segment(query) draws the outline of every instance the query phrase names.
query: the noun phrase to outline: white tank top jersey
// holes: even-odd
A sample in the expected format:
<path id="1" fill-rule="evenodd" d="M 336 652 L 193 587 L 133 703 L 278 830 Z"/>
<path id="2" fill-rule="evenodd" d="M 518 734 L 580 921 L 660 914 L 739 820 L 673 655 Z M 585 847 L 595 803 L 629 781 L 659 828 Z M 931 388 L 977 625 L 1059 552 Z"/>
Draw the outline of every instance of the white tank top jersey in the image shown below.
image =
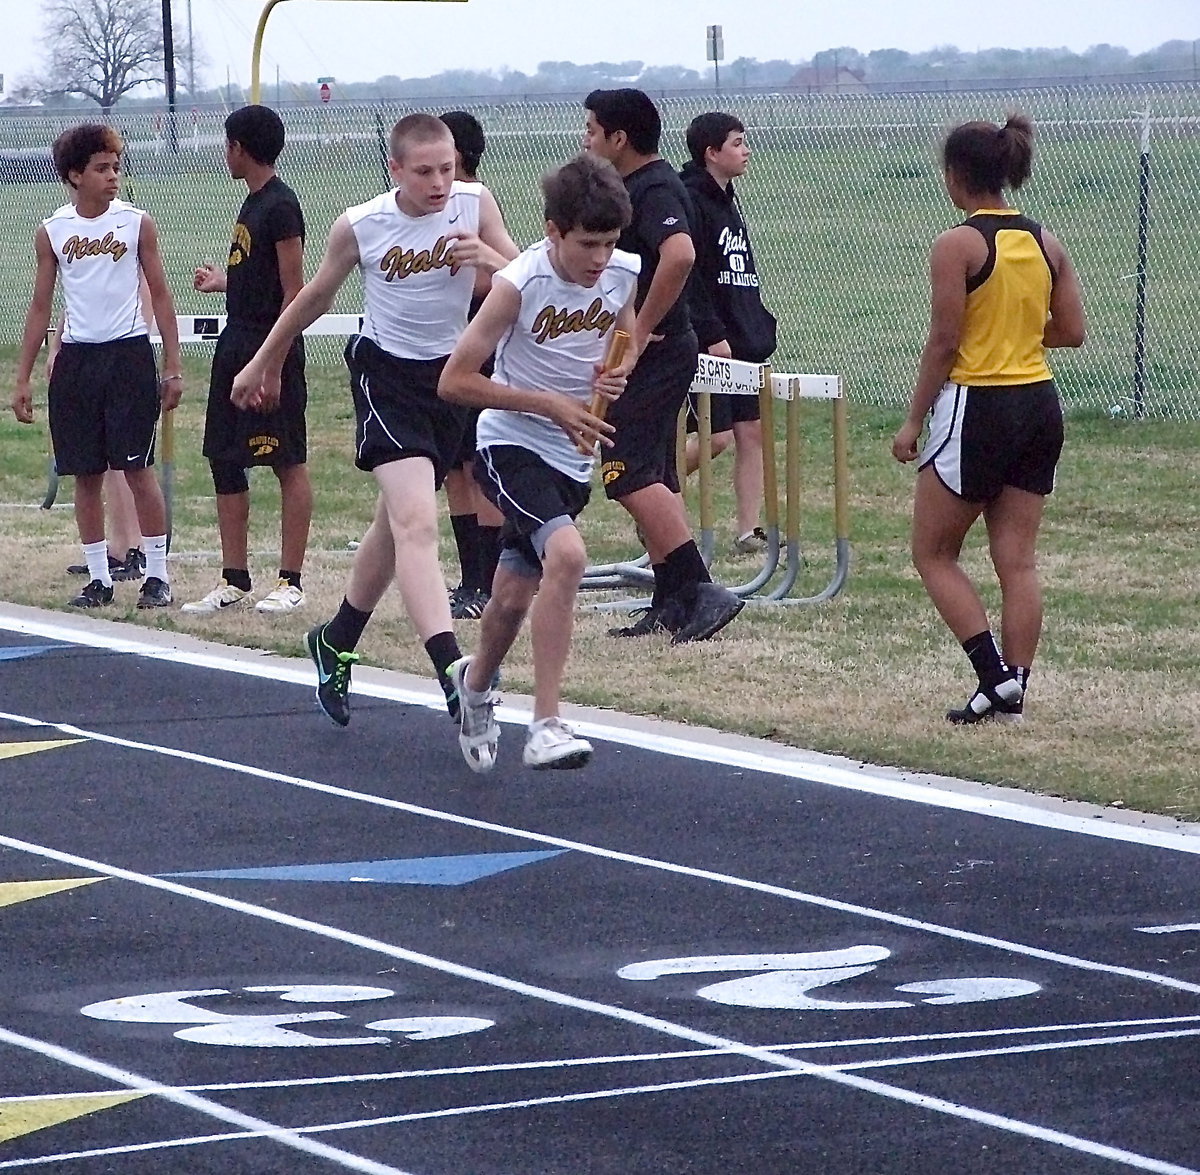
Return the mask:
<path id="1" fill-rule="evenodd" d="M 641 258 L 616 249 L 607 267 L 593 288 L 570 283 L 557 274 L 550 261 L 551 243 L 547 238 L 525 251 L 495 275 L 494 280 L 504 280 L 518 289 L 522 305 L 517 320 L 497 346 L 493 381 L 525 390 L 556 391 L 586 402 L 591 399 L 595 365 L 603 361 L 618 312 L 634 297 Z M 476 428 L 477 446 L 512 444 L 529 449 L 555 469 L 579 482 L 589 481 L 595 458 L 581 454 L 565 430 L 545 416 L 491 408 L 481 412 Z"/>
<path id="2" fill-rule="evenodd" d="M 445 206 L 438 212 L 412 218 L 398 207 L 395 189 L 345 212 L 357 241 L 364 286 L 365 313 L 361 334 L 396 357 L 426 360 L 449 356 L 464 331 L 476 273 L 474 267 L 454 265 L 448 258 L 455 236 L 463 232 L 478 233 L 481 184 L 454 181 Z"/>
<path id="3" fill-rule="evenodd" d="M 114 200 L 106 211 L 94 219 L 81 216 L 73 205 L 64 205 L 42 222 L 57 260 L 65 304 L 63 343 L 99 343 L 147 335 L 148 331 L 139 298 L 139 236 L 144 212 L 124 201 Z"/>

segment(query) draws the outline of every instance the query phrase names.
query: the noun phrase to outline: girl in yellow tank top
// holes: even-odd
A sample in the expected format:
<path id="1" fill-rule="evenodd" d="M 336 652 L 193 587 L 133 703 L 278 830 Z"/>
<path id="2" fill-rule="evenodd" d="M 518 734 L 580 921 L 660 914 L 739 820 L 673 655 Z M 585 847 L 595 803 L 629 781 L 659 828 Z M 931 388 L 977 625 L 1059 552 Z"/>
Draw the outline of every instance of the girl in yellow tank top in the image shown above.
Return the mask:
<path id="1" fill-rule="evenodd" d="M 1065 249 L 1050 233 L 1009 205 L 1002 191 L 1019 188 L 1032 172 L 1033 127 L 1025 116 L 1011 115 L 1003 127 L 987 122 L 970 122 L 952 130 L 943 147 L 945 190 L 967 220 L 937 238 L 931 250 L 931 323 L 907 417 L 893 440 L 892 455 L 903 464 L 921 459 L 913 508 L 912 559 L 939 614 L 960 642 L 978 676 L 978 686 L 962 708 L 948 711 L 947 719 L 958 724 L 989 720 L 1022 721 L 1027 684 L 1042 625 L 1041 591 L 1036 565 L 1036 539 L 1062 441 L 1062 413 L 1045 355 L 1048 348 L 1083 345 L 1085 325 L 1078 279 Z M 1004 627 L 998 649 L 978 591 L 958 562 L 966 532 L 983 516 L 992 560 L 1002 592 Z M 922 450 L 917 443 L 928 416 L 931 430 Z"/>

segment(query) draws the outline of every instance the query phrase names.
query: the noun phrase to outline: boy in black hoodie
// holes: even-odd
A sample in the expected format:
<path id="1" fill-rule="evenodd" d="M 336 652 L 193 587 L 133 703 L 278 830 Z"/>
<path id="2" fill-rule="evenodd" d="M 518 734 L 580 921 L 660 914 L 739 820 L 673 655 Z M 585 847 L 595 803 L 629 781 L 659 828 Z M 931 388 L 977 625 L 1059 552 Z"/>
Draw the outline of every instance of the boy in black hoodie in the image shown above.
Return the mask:
<path id="1" fill-rule="evenodd" d="M 731 181 L 745 173 L 751 153 L 741 121 L 728 113 L 710 112 L 697 116 L 688 127 L 686 140 L 691 159 L 680 174 L 692 198 L 696 218 L 691 230 L 697 256 L 688 289 L 690 313 L 701 351 L 712 355 L 757 363 L 767 362 L 776 348 L 776 320 L 761 301 L 758 276 L 746 226 Z M 712 456 L 718 455 L 733 441 L 735 447 L 734 476 L 738 529 L 735 550 L 744 553 L 760 550 L 767 540 L 758 524 L 763 498 L 762 438 L 758 399 L 750 396 L 717 394 L 712 396 Z M 699 466 L 698 441 L 688 441 L 688 472 Z"/>

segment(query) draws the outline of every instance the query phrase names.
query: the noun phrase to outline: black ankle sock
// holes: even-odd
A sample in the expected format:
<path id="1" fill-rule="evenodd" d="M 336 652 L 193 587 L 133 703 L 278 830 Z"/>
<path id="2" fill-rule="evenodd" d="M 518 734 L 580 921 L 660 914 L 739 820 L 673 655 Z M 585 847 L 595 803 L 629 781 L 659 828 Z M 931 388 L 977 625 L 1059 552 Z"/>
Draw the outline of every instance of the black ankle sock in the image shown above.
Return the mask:
<path id="1" fill-rule="evenodd" d="M 330 646 L 340 651 L 352 651 L 358 644 L 372 613 L 357 610 L 344 598 L 337 614 L 325 627 L 325 639 Z"/>
<path id="2" fill-rule="evenodd" d="M 501 527 L 479 525 L 478 530 L 478 557 L 481 590 L 490 594 L 501 552 Z"/>
<path id="3" fill-rule="evenodd" d="M 711 582 L 711 578 L 696 544 L 693 540 L 689 540 L 666 555 L 663 563 L 665 584 L 663 593 L 667 596 L 677 596 L 686 604 L 690 606 L 697 584 Z"/>
<path id="4" fill-rule="evenodd" d="M 1028 689 L 1028 685 L 1031 674 L 1031 667 L 1025 666 L 1012 666 L 1010 667 L 1023 691 Z"/>
<path id="5" fill-rule="evenodd" d="M 452 697 L 453 687 L 448 674 L 449 666 L 462 656 L 454 632 L 446 631 L 434 635 L 426 641 L 424 647 L 435 669 L 437 679 L 446 697 L 448 709 L 452 717 L 456 717 L 458 712 L 458 697 Z"/>
<path id="6" fill-rule="evenodd" d="M 285 582 L 289 585 L 301 590 L 301 572 L 284 569 L 281 568 L 278 573 L 279 580 Z"/>
<path id="7" fill-rule="evenodd" d="M 461 584 L 466 589 L 475 590 L 480 587 L 479 548 L 479 541 L 477 516 L 473 513 L 450 515 L 450 521 L 456 544 L 460 566 Z"/>
<path id="8" fill-rule="evenodd" d="M 666 590 L 668 574 L 664 564 L 652 564 L 651 569 L 654 575 L 654 586 L 650 604 L 651 609 L 660 608 L 669 594 Z"/>
<path id="9" fill-rule="evenodd" d="M 962 646 L 973 666 L 982 687 L 986 690 L 994 688 L 998 683 L 1013 677 L 1013 673 L 1004 663 L 996 646 L 992 632 L 986 629 L 962 642 Z"/>
<path id="10" fill-rule="evenodd" d="M 222 576 L 227 583 L 245 592 L 250 592 L 252 585 L 251 578 L 247 569 L 231 568 L 222 568 Z"/>

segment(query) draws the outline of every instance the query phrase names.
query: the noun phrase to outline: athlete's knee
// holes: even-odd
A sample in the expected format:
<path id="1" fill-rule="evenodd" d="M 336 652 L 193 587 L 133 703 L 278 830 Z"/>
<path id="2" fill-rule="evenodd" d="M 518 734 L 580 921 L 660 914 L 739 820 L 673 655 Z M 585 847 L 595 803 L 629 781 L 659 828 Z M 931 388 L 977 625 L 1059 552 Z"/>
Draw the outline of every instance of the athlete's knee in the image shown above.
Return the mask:
<path id="1" fill-rule="evenodd" d="M 733 432 L 722 432 L 711 435 L 711 453 L 713 457 L 721 456 L 729 447 L 733 439 Z"/>
<path id="2" fill-rule="evenodd" d="M 578 584 L 586 568 L 586 552 L 580 533 L 566 516 L 550 521 L 533 536 L 535 549 L 540 549 L 544 577 L 563 584 Z"/>
<path id="3" fill-rule="evenodd" d="M 1036 580 L 1038 574 L 1035 550 L 1015 545 L 1007 545 L 991 551 L 991 560 L 1002 589 L 1027 582 L 1031 579 Z"/>
<path id="4" fill-rule="evenodd" d="M 415 547 L 436 547 L 438 540 L 438 530 L 435 518 L 410 511 L 399 511 L 393 512 L 389 510 L 388 525 L 396 550 Z"/>
<path id="5" fill-rule="evenodd" d="M 209 463 L 214 485 L 214 490 L 217 495 L 231 495 L 249 492 L 249 483 L 246 469 L 235 462 L 211 458 Z"/>

